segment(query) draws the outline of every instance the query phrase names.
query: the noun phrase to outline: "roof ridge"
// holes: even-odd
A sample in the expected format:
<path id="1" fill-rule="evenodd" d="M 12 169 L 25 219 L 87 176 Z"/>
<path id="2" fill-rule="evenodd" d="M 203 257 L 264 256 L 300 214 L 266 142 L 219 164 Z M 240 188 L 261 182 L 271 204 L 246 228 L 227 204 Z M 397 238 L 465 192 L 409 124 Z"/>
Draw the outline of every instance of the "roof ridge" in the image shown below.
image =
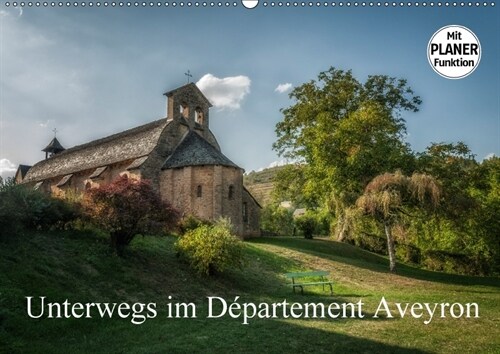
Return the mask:
<path id="1" fill-rule="evenodd" d="M 188 166 L 205 165 L 219 165 L 240 168 L 220 151 L 199 134 L 192 130 L 186 134 L 186 135 L 177 146 L 169 157 L 166 159 L 162 169 L 177 168 Z"/>
<path id="2" fill-rule="evenodd" d="M 100 145 L 114 140 L 118 138 L 122 138 L 128 135 L 138 133 L 151 128 L 156 125 L 160 125 L 161 122 L 167 122 L 167 118 L 163 118 L 138 126 L 116 133 L 100 138 L 93 140 L 89 142 L 74 146 L 65 150 L 62 152 L 51 157 L 53 159 L 63 156 L 63 157 L 71 153 L 87 148 L 91 146 Z"/>
<path id="3" fill-rule="evenodd" d="M 154 121 L 83 144 L 75 146 L 44 160 L 37 162 L 27 173 L 25 181 L 30 182 L 84 170 L 130 159 L 134 159 L 151 153 L 152 149 L 158 144 L 158 140 L 165 128 L 169 125 L 169 121 L 165 118 Z"/>
<path id="4" fill-rule="evenodd" d="M 209 107 L 213 106 L 211 102 L 210 101 L 201 90 L 195 83 L 191 82 L 192 83 L 187 83 L 187 84 L 164 93 L 165 96 L 169 97 L 177 92 L 190 88 L 194 88 L 197 93 L 208 103 Z"/>

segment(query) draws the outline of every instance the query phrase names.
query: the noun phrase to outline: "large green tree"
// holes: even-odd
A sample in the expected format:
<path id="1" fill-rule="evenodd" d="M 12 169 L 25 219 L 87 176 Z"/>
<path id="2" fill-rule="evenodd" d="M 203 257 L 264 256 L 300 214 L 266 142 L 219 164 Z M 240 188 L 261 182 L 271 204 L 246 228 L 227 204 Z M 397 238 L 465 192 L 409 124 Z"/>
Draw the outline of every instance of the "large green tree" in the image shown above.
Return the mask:
<path id="1" fill-rule="evenodd" d="M 350 72 L 332 68 L 319 74 L 317 79 L 298 86 L 290 93 L 290 97 L 294 102 L 291 106 L 282 110 L 283 120 L 276 125 L 277 140 L 273 148 L 282 156 L 297 161 L 297 165 L 284 170 L 278 174 L 277 188 L 285 190 L 291 186 L 295 189 L 292 194 L 300 197 L 309 205 L 327 205 L 335 215 L 337 222 L 336 229 L 337 237 L 342 241 L 347 231 L 345 213 L 362 193 L 367 183 L 376 176 L 384 172 L 399 169 L 410 172 L 414 167 L 414 158 L 408 146 L 403 139 L 406 132 L 405 122 L 401 115 L 403 111 L 417 112 L 421 101 L 407 84 L 406 80 L 382 75 L 369 76 L 364 83 L 357 80 Z M 300 183 L 290 183 L 297 179 Z"/>
<path id="2" fill-rule="evenodd" d="M 417 168 L 421 171 L 432 175 L 439 179 L 443 186 L 443 204 L 441 207 L 442 214 L 448 219 L 460 224 L 469 212 L 476 207 L 476 202 L 468 189 L 473 185 L 482 181 L 479 170 L 479 166 L 468 146 L 462 142 L 456 143 L 433 143 L 422 153 L 418 154 Z"/>
<path id="3" fill-rule="evenodd" d="M 475 272 L 486 274 L 499 267 L 500 245 L 497 238 L 500 233 L 500 158 L 494 157 L 478 162 L 466 144 L 462 142 L 457 143 L 433 143 L 422 153 L 418 154 L 418 169 L 439 179 L 443 193 L 442 204 L 439 210 L 438 217 L 429 218 L 425 216 L 413 220 L 413 229 L 414 238 L 413 243 L 423 250 L 441 249 L 452 253 L 468 255 L 477 264 Z"/>

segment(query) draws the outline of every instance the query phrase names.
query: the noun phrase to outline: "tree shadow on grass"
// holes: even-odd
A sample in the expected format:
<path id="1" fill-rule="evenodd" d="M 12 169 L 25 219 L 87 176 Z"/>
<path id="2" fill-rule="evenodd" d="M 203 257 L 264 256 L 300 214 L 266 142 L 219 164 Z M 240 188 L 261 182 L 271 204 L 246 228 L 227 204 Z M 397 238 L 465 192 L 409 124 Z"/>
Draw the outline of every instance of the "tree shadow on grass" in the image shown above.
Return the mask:
<path id="1" fill-rule="evenodd" d="M 225 316 L 218 319 L 201 319 L 196 321 L 181 319 L 165 324 L 160 334 L 162 338 L 159 342 L 155 333 L 151 333 L 151 341 L 148 345 L 148 349 L 155 352 L 166 351 L 170 353 L 181 353 L 186 351 L 209 353 L 368 353 L 431 353 L 420 349 L 385 343 L 378 341 L 364 338 L 342 333 L 335 329 L 337 319 L 333 319 L 326 323 L 311 323 L 307 320 L 283 319 L 258 319 L 250 320 L 248 325 L 243 325 L 240 319 L 234 319 Z M 338 329 L 342 330 L 343 326 L 339 325 Z M 329 329 L 323 329 L 327 325 Z"/>
<path id="2" fill-rule="evenodd" d="M 373 271 L 383 273 L 389 273 L 388 269 L 389 265 L 387 258 L 356 247 L 345 243 L 338 242 L 331 240 L 320 239 L 306 240 L 301 238 L 291 237 L 262 237 L 250 240 L 252 243 L 256 243 L 273 245 L 303 252 L 321 258 L 346 264 Z M 422 280 L 458 285 L 480 285 L 500 287 L 500 279 L 497 277 L 477 277 L 445 273 L 426 270 L 413 267 L 398 262 L 396 274 L 407 277 Z"/>
<path id="3" fill-rule="evenodd" d="M 42 352 L 63 353 L 197 353 L 270 353 L 388 353 L 421 354 L 432 352 L 406 346 L 404 342 L 397 341 L 397 332 L 391 339 L 395 344 L 364 338 L 362 332 L 357 336 L 341 332 L 345 327 L 335 320 L 325 323 L 311 322 L 307 320 L 283 319 L 252 319 L 248 325 L 243 325 L 240 318 L 233 319 L 227 316 L 215 319 L 205 318 L 206 309 L 200 309 L 198 318 L 167 319 L 165 314 L 160 312 L 157 318 L 150 319 L 140 326 L 131 325 L 128 321 L 115 318 L 111 319 L 82 321 L 62 319 L 58 323 L 42 321 L 38 325 L 32 336 L 8 340 L 4 348 L 10 353 Z"/>

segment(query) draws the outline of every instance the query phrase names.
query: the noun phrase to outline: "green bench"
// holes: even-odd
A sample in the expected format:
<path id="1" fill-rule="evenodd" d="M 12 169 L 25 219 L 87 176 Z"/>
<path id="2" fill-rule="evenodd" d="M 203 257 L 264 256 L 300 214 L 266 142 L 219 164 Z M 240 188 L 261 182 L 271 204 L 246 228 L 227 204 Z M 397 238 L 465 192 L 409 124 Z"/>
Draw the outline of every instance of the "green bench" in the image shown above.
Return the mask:
<path id="1" fill-rule="evenodd" d="M 303 296 L 303 292 L 305 286 L 323 285 L 323 292 L 325 289 L 325 285 L 329 285 L 332 296 L 333 294 L 333 282 L 327 279 L 329 272 L 327 271 L 312 271 L 310 272 L 302 272 L 286 273 L 285 276 L 287 279 L 291 279 L 292 283 L 288 284 L 290 287 L 291 285 L 295 294 L 295 288 L 300 288 Z M 309 281 L 303 278 L 313 278 L 313 280 Z"/>

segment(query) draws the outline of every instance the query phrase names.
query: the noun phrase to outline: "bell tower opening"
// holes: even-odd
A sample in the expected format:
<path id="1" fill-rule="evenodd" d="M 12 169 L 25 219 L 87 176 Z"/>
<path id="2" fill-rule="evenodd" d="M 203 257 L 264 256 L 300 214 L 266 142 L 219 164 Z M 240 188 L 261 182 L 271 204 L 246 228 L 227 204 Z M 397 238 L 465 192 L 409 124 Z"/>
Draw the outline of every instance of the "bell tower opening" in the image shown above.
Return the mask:
<path id="1" fill-rule="evenodd" d="M 195 110 L 195 122 L 198 124 L 203 125 L 204 119 L 204 115 L 202 109 L 199 107 L 198 106 Z"/>
<path id="2" fill-rule="evenodd" d="M 188 83 L 188 84 L 163 94 L 167 97 L 167 120 L 180 120 L 188 123 L 190 127 L 207 128 L 209 125 L 209 110 L 212 105 L 200 90 L 194 83 Z"/>
<path id="3" fill-rule="evenodd" d="M 183 118 L 184 117 L 186 120 L 189 119 L 189 107 L 187 103 L 184 102 L 180 104 L 179 108 L 179 112 Z"/>

